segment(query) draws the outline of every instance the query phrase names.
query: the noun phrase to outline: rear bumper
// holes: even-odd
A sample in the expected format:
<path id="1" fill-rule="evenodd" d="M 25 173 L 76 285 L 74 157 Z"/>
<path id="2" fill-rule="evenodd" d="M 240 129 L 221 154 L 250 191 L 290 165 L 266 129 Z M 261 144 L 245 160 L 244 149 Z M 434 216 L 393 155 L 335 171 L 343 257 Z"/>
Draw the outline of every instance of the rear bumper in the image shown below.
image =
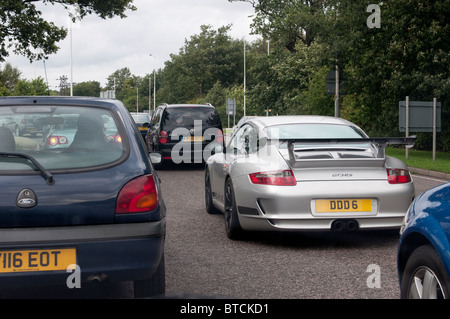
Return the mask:
<path id="1" fill-rule="evenodd" d="M 156 222 L 121 224 L 61 227 L 14 229 L 3 229 L 0 233 L 0 251 L 53 249 L 70 248 L 76 249 L 76 263 L 80 271 L 81 282 L 88 282 L 97 280 L 120 281 L 129 281 L 149 279 L 160 263 L 164 252 L 165 230 L 165 220 Z M 49 285 L 66 285 L 66 281 L 72 272 L 60 270 L 61 271 L 23 272 L 9 272 L 0 274 L 0 286 L 4 287 L 19 286 Z"/>
<path id="2" fill-rule="evenodd" d="M 247 176 L 238 178 L 234 185 L 239 185 L 239 188 L 235 189 L 236 202 L 238 206 L 238 216 L 241 227 L 245 230 L 256 230 L 260 231 L 281 230 L 307 231 L 312 230 L 332 230 L 334 221 L 357 221 L 356 229 L 364 230 L 375 229 L 399 229 L 403 219 L 414 196 L 414 187 L 413 183 L 397 185 L 391 185 L 384 181 L 352 181 L 344 182 L 330 181 L 326 183 L 322 182 L 300 182 L 295 186 L 279 186 L 257 185 L 251 184 Z M 314 202 L 318 199 L 370 199 L 375 205 L 372 212 L 364 213 L 315 213 L 314 208 Z"/>

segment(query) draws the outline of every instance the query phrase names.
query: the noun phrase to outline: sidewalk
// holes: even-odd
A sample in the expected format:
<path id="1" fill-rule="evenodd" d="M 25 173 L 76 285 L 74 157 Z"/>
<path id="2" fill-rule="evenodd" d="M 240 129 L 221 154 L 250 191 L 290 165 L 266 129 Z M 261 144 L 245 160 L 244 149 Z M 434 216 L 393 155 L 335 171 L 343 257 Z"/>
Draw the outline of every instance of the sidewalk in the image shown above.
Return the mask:
<path id="1" fill-rule="evenodd" d="M 427 170 L 418 168 L 410 167 L 409 168 L 410 172 L 414 174 L 417 174 L 432 177 L 443 179 L 450 181 L 450 174 L 441 172 Z"/>

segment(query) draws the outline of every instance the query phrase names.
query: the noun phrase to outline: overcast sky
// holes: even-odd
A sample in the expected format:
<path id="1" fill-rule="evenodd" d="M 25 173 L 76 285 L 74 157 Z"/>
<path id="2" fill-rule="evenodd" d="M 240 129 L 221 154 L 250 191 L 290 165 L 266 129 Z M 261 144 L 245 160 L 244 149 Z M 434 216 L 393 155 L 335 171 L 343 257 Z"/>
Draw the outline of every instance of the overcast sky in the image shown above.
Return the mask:
<path id="1" fill-rule="evenodd" d="M 187 39 L 194 35 L 199 34 L 201 25 L 210 25 L 215 29 L 232 23 L 232 28 L 229 35 L 237 39 L 245 38 L 251 42 L 256 37 L 250 35 L 250 25 L 254 11 L 250 3 L 237 1 L 232 3 L 227 0 L 134 0 L 133 4 L 138 8 L 135 12 L 127 11 L 127 18 L 123 19 L 117 18 L 104 20 L 94 15 L 86 17 L 81 21 L 73 25 L 72 47 L 73 67 L 73 81 L 77 83 L 87 81 L 99 81 L 102 87 L 106 84 L 107 77 L 117 70 L 127 66 L 133 75 L 142 76 L 151 73 L 153 69 L 164 68 L 164 62 L 170 59 L 170 54 L 178 54 Z M 65 75 L 70 79 L 70 36 L 59 43 L 60 50 L 55 54 L 50 56 L 45 62 L 39 61 L 30 64 L 29 59 L 11 54 L 6 60 L 22 72 L 22 78 L 30 80 L 39 76 L 48 81 L 51 89 L 58 89 L 60 76 Z M 45 18 L 59 26 L 69 26 L 68 13 L 59 5 L 38 5 Z"/>

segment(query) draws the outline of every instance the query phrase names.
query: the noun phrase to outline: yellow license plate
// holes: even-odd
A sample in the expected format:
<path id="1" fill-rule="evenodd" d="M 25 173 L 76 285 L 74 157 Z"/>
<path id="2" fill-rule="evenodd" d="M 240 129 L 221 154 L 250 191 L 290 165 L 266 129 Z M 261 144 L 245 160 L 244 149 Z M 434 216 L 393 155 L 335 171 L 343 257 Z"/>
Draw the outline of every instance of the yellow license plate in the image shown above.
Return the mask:
<path id="1" fill-rule="evenodd" d="M 141 131 L 143 131 L 147 130 L 147 127 L 139 127 L 137 128 Z"/>
<path id="2" fill-rule="evenodd" d="M 329 200 L 315 200 L 315 209 L 317 213 L 330 213 L 337 212 L 335 213 L 350 212 L 372 212 L 372 203 L 370 199 L 331 199 Z"/>
<path id="3" fill-rule="evenodd" d="M 183 135 L 182 141 L 187 142 L 202 142 L 203 140 L 203 136 L 188 136 L 184 137 Z"/>
<path id="4" fill-rule="evenodd" d="M 0 251 L 0 273 L 21 272 L 46 271 L 67 270 L 67 267 L 72 264 L 76 264 L 76 249 L 72 248 L 68 249 L 35 250 L 22 250 Z"/>

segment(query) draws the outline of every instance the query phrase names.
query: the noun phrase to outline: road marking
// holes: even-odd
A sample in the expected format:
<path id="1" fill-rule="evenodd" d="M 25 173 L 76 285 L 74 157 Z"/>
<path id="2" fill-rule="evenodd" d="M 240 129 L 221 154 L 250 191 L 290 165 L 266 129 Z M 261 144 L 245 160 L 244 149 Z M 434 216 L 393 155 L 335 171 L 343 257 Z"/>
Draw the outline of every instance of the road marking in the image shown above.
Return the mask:
<path id="1" fill-rule="evenodd" d="M 420 178 L 432 181 L 440 182 L 444 183 L 448 183 L 449 181 L 443 179 L 439 179 L 427 177 L 426 176 L 413 174 L 413 178 Z"/>

